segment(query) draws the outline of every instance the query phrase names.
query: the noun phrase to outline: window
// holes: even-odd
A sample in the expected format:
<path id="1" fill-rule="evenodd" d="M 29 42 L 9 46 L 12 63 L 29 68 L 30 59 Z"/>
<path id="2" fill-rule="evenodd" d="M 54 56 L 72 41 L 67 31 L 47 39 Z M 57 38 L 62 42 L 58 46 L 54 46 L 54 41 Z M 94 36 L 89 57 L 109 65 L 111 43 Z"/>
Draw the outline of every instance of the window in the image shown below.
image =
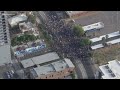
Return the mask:
<path id="1" fill-rule="evenodd" d="M 53 75 L 52 76 L 53 78 Z"/>

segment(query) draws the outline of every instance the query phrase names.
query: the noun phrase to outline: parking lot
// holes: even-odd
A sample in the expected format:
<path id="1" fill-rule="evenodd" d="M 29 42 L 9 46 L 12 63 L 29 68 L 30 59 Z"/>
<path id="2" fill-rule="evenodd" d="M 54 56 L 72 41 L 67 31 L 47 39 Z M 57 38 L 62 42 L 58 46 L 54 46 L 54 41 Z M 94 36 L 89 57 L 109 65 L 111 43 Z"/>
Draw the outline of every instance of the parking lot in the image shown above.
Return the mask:
<path id="1" fill-rule="evenodd" d="M 0 79 L 3 79 L 3 73 L 10 70 L 14 70 L 13 69 L 11 66 L 7 65 L 8 66 L 0 66 Z"/>
<path id="2" fill-rule="evenodd" d="M 104 27 L 101 31 L 99 35 L 102 35 L 110 33 L 117 31 L 119 31 L 120 29 L 120 24 L 119 26 L 120 22 L 120 11 L 96 11 L 95 13 L 88 15 L 83 16 L 78 19 L 75 19 L 75 23 L 78 24 L 79 24 L 83 26 L 89 25 L 95 23 L 99 22 L 103 22 L 104 23 Z"/>

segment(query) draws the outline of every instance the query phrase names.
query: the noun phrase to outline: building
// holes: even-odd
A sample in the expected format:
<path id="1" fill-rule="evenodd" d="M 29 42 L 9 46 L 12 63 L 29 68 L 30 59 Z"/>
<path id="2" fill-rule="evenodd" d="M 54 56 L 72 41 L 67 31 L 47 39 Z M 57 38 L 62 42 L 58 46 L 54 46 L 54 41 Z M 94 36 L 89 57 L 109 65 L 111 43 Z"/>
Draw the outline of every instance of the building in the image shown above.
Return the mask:
<path id="1" fill-rule="evenodd" d="M 85 32 L 86 36 L 90 37 L 94 37 L 97 36 L 101 29 L 105 27 L 104 26 L 103 22 L 98 22 L 96 23 L 95 23 L 88 25 L 82 27 Z"/>
<path id="2" fill-rule="evenodd" d="M 104 28 L 104 24 L 102 22 L 98 22 L 90 25 L 84 26 L 83 25 L 83 29 L 85 32 L 98 30 L 102 28 Z"/>
<path id="3" fill-rule="evenodd" d="M 107 38 L 106 37 L 106 35 L 102 35 L 103 36 L 92 38 L 93 39 L 89 39 L 94 43 L 102 40 L 103 37 Z M 108 37 L 109 38 L 113 38 L 119 36 L 120 36 L 120 35 L 119 31 L 115 32 L 112 33 L 108 34 L 107 33 Z"/>
<path id="4" fill-rule="evenodd" d="M 67 15 L 68 14 L 70 18 L 77 17 L 89 11 L 66 11 Z"/>
<path id="5" fill-rule="evenodd" d="M 10 39 L 9 32 L 8 23 L 6 19 L 7 19 L 7 16 L 2 14 L 4 14 L 7 12 L 1 11 L 0 11 L 0 66 L 10 63 L 11 63 L 11 58 L 10 45 Z"/>
<path id="6" fill-rule="evenodd" d="M 45 63 L 46 63 L 57 60 L 60 58 L 56 52 L 52 52 L 42 55 L 34 57 L 29 59 L 23 60 L 21 62 L 22 66 L 25 68 L 31 67 L 35 65 L 39 65 Z"/>
<path id="7" fill-rule="evenodd" d="M 24 14 L 19 14 L 21 15 L 14 16 L 8 19 L 8 21 L 11 27 L 15 26 L 16 25 L 21 22 L 26 21 L 28 17 Z"/>
<path id="8" fill-rule="evenodd" d="M 26 55 L 29 55 L 34 53 L 35 54 L 36 54 L 41 51 L 45 49 L 46 48 L 46 44 L 45 44 L 44 40 L 37 40 L 34 42 L 30 42 L 26 43 L 29 45 L 21 45 L 13 47 L 12 48 L 13 51 L 15 56 L 17 57 L 15 58 L 21 59 L 19 58 L 26 57 Z"/>
<path id="9" fill-rule="evenodd" d="M 75 67 L 70 60 L 65 58 L 64 60 L 60 60 L 46 65 L 40 66 L 39 64 L 36 68 L 30 69 L 30 75 L 32 79 L 61 79 L 66 78 L 64 77 L 71 75 L 69 74 L 73 73 Z"/>
<path id="10" fill-rule="evenodd" d="M 106 45 L 110 45 L 119 44 L 120 42 L 120 35 L 119 31 L 115 32 L 105 35 L 102 35 L 102 36 L 90 39 L 93 43 L 93 45 L 91 47 L 92 50 L 96 50 L 97 49 L 105 47 L 104 46 L 102 43 L 102 38 L 105 38 L 105 40 L 107 35 L 108 37 L 106 38 L 110 40 L 108 41 L 106 41 Z M 98 44 L 96 43 L 99 42 Z M 100 44 L 100 42 L 101 42 L 101 43 Z"/>
<path id="11" fill-rule="evenodd" d="M 109 61 L 108 64 L 99 66 L 100 69 L 103 75 L 102 74 L 102 79 L 120 79 L 120 61 L 116 60 L 112 60 L 114 61 Z"/>
<path id="12" fill-rule="evenodd" d="M 22 22 L 24 23 L 19 23 L 19 27 L 22 32 L 22 34 L 26 33 L 31 34 L 35 36 L 38 36 L 39 34 L 38 29 L 30 22 L 25 23 L 27 22 Z"/>

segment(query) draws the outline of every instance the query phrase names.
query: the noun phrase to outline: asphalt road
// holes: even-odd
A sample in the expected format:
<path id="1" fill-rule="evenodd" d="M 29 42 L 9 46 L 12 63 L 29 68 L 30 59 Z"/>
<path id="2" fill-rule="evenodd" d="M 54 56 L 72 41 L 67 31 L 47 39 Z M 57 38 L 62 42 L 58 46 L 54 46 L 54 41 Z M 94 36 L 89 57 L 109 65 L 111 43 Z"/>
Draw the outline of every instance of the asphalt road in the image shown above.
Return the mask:
<path id="1" fill-rule="evenodd" d="M 67 53 L 72 56 L 77 55 L 77 56 L 82 57 L 82 54 L 87 55 L 88 52 L 84 50 L 79 52 L 80 49 L 76 48 L 80 46 L 77 46 L 77 41 L 79 41 L 79 39 L 77 40 L 76 41 L 74 35 L 71 31 L 71 26 L 63 24 L 65 23 L 60 21 L 60 20 L 64 18 L 58 16 L 56 12 L 50 11 L 52 12 L 47 11 L 49 12 L 45 12 L 45 13 L 50 20 L 49 21 L 48 23 L 47 21 L 46 30 L 53 36 L 54 40 L 55 42 L 56 40 L 55 46 L 54 46 L 57 51 L 61 54 L 65 53 L 65 54 Z M 82 76 L 85 75 L 85 76 L 84 77 L 91 79 L 91 78 L 94 79 L 94 73 L 91 66 L 92 65 L 90 61 L 87 59 L 86 59 L 82 58 L 84 59 L 80 59 L 79 58 L 80 62 L 82 62 L 83 66 L 82 66 L 81 63 L 78 66 L 79 70 L 80 68 L 81 70 L 79 72 L 81 71 L 82 72 Z M 81 67 L 81 65 L 82 67 L 82 68 L 86 68 L 85 69 L 81 69 Z M 73 41 L 68 41 L 71 40 Z M 75 51 L 78 50 L 77 52 Z M 80 56 L 78 55 L 80 54 Z M 86 75 L 84 74 L 88 74 Z M 66 30 L 68 31 L 65 31 Z M 81 55 L 80 53 L 81 52 Z"/>

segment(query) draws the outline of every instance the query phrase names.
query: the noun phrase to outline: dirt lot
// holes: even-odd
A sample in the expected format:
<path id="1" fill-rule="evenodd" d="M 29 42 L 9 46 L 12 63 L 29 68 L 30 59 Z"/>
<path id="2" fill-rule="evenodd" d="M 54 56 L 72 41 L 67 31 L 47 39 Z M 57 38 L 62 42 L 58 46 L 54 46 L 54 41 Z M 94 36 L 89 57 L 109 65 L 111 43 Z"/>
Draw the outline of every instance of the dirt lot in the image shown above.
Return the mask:
<path id="1" fill-rule="evenodd" d="M 103 22 L 104 24 L 104 28 L 101 30 L 100 35 L 102 35 L 110 33 L 117 31 L 119 31 L 120 29 L 120 11 L 97 11 L 89 15 L 85 15 L 79 18 L 80 19 L 75 19 L 75 23 L 78 24 L 82 25 L 83 26 L 84 26 L 95 23 L 99 22 Z"/>
<path id="2" fill-rule="evenodd" d="M 112 46 L 100 49 L 97 50 L 93 52 L 93 58 L 94 62 L 100 65 L 107 63 L 109 61 L 116 59 L 120 60 L 120 45 L 112 45 Z"/>

